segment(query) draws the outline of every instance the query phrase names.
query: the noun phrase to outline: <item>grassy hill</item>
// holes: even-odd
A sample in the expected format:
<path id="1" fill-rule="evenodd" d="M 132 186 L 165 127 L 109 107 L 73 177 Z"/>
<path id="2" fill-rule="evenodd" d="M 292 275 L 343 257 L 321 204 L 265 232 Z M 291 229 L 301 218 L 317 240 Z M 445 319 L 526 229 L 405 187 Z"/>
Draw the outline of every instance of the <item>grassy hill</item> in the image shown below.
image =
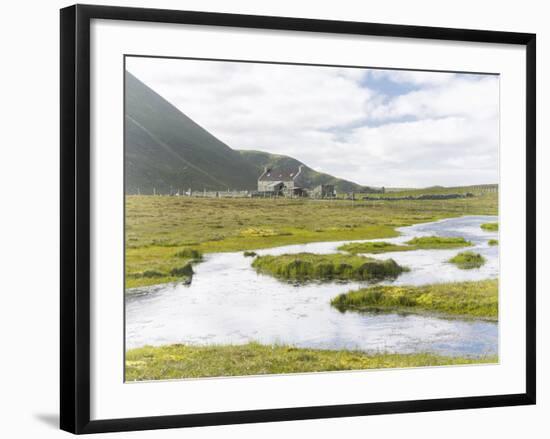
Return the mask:
<path id="1" fill-rule="evenodd" d="M 304 165 L 301 176 L 301 181 L 305 188 L 313 188 L 321 184 L 333 184 L 338 192 L 349 192 L 353 191 L 357 192 L 363 190 L 364 187 L 350 181 L 340 179 L 328 174 L 318 172 L 314 170 L 298 160 L 288 156 L 267 153 L 267 152 L 251 150 L 238 150 L 243 158 L 256 167 L 257 171 L 261 173 L 266 165 L 275 168 L 293 168 L 298 169 L 298 165 Z"/>
<path id="2" fill-rule="evenodd" d="M 154 188 L 160 193 L 167 193 L 173 188 L 201 190 L 256 189 L 257 169 L 239 154 L 196 123 L 130 73 L 126 72 L 126 100 L 125 119 L 126 141 L 125 161 L 126 165 L 126 193 L 137 193 L 138 189 L 143 194 L 151 194 Z"/>
<path id="3" fill-rule="evenodd" d="M 126 72 L 125 104 L 125 162 L 126 168 L 125 181 L 127 194 L 152 194 L 154 189 L 159 193 L 169 193 L 171 189 L 216 190 L 255 190 L 257 186 L 257 179 L 266 165 L 298 168 L 301 163 L 294 158 L 257 151 L 238 151 L 231 148 L 192 120 L 162 97 L 130 73 Z M 361 187 L 355 183 L 318 172 L 304 165 L 303 178 L 305 187 L 312 187 L 322 184 L 334 184 L 339 192 L 359 191 Z"/>

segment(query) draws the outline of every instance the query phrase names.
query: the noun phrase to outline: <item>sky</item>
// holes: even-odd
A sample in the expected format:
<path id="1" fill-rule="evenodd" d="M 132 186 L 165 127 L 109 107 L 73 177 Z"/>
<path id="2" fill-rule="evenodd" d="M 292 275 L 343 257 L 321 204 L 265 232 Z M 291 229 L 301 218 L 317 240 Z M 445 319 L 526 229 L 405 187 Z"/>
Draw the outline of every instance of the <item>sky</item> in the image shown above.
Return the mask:
<path id="1" fill-rule="evenodd" d="M 455 186 L 498 182 L 499 108 L 499 78 L 494 75 L 485 75 L 356 68 L 307 66 L 175 59 L 141 58 L 126 59 L 125 68 L 197 123 L 234 149 L 258 150 L 292 156 L 314 169 L 364 185 L 394 187 Z"/>

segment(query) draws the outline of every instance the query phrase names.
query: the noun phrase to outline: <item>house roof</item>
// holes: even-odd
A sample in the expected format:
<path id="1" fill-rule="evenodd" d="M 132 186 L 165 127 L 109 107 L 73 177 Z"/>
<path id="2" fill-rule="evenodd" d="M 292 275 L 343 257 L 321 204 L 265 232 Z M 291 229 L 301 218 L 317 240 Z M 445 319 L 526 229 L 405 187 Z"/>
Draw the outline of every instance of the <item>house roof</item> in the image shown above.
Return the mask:
<path id="1" fill-rule="evenodd" d="M 272 181 L 276 182 L 293 180 L 299 172 L 299 168 L 274 168 L 272 169 L 268 169 L 259 177 L 259 181 Z"/>

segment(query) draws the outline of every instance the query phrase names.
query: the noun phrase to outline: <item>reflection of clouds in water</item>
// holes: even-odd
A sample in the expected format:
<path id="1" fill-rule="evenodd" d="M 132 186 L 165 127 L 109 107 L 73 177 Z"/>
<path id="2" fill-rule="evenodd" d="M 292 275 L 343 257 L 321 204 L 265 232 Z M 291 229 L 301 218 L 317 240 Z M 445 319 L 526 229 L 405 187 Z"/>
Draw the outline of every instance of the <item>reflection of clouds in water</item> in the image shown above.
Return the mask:
<path id="1" fill-rule="evenodd" d="M 337 295 L 368 284 L 359 282 L 345 283 L 312 283 L 300 285 L 279 281 L 269 276 L 257 274 L 251 266 L 252 259 L 239 253 L 206 254 L 205 261 L 194 268 L 196 272 L 191 285 L 165 286 L 148 289 L 148 293 L 129 296 L 126 300 L 126 340 L 128 348 L 173 343 L 206 344 L 238 344 L 252 341 L 291 344 L 301 347 L 401 352 L 430 351 L 450 355 L 495 353 L 497 349 L 498 329 L 496 323 L 430 317 L 417 315 L 341 313 L 330 306 L 330 300 Z M 426 283 L 493 278 L 498 275 L 498 247 L 489 247 L 486 242 L 499 234 L 482 231 L 479 226 L 484 222 L 495 221 L 495 217 L 465 217 L 401 228 L 402 236 L 384 241 L 403 242 L 415 236 L 461 236 L 475 244 L 470 249 L 483 254 L 488 262 L 478 270 L 461 270 L 445 262 L 460 250 L 426 250 L 376 255 L 379 259 L 392 257 L 399 263 L 410 267 L 411 271 L 400 276 L 394 283 L 419 285 Z M 342 242 L 327 242 L 288 246 L 271 249 L 258 250 L 257 254 L 276 254 L 306 252 L 333 253 Z"/>

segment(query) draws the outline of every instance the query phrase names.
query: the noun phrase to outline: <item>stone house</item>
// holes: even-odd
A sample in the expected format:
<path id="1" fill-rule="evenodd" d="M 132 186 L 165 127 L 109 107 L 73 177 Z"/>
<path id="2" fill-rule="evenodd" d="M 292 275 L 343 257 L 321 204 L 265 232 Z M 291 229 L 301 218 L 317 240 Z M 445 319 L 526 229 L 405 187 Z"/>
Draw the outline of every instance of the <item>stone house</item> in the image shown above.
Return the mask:
<path id="1" fill-rule="evenodd" d="M 295 196 L 303 196 L 307 193 L 302 186 L 300 177 L 304 166 L 300 164 L 298 168 L 277 168 L 265 167 L 263 172 L 258 179 L 258 192 L 263 193 L 269 193 L 274 195 Z"/>

